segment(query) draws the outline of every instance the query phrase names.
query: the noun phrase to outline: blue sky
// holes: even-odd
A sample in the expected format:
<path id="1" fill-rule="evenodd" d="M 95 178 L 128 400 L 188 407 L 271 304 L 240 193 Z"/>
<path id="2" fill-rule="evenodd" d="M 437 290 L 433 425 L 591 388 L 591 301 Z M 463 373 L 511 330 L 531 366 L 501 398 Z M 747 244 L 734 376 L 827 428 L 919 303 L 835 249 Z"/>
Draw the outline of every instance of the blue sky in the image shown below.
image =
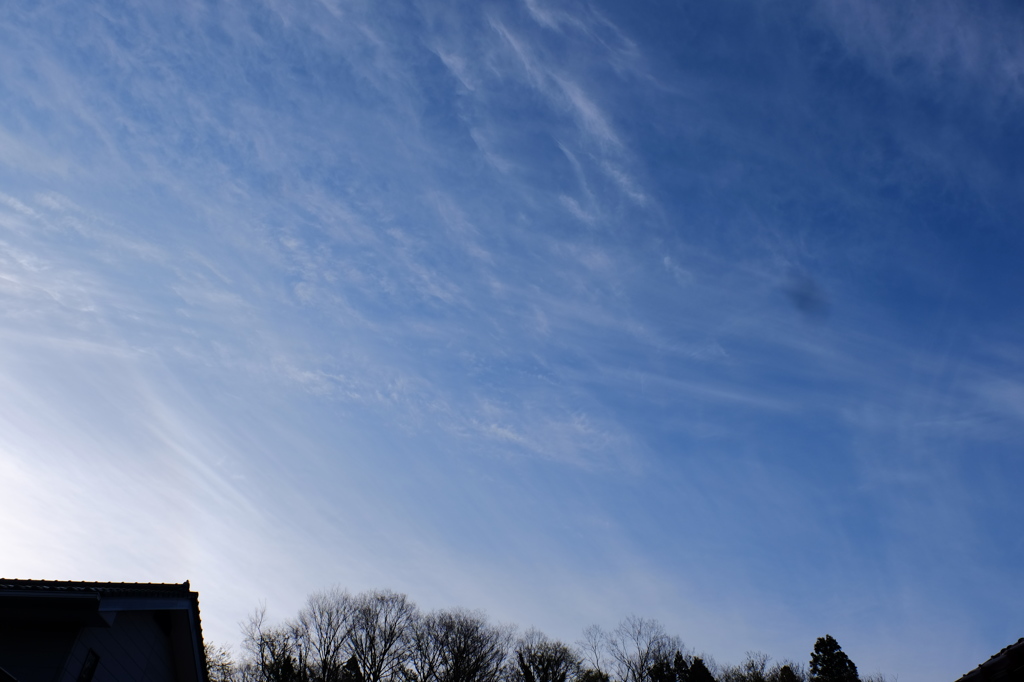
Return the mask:
<path id="1" fill-rule="evenodd" d="M 375 2 L 348 1 L 14 2 L 0 6 L 0 571 L 6 577 L 194 582 L 209 639 L 236 644 L 239 623 L 262 599 L 274 617 L 292 616 L 308 592 L 330 586 L 404 590 L 424 608 L 461 605 L 573 642 L 588 624 L 611 625 L 630 613 L 657 618 L 694 650 L 737 663 L 749 649 L 806 662 L 815 638 L 831 632 L 864 673 L 885 672 L 905 682 L 956 678 L 1024 633 L 1020 484 L 1024 471 L 1024 239 L 1018 226 L 1024 211 L 1024 11 L 1012 2 L 829 0 L 746 2 Z"/>

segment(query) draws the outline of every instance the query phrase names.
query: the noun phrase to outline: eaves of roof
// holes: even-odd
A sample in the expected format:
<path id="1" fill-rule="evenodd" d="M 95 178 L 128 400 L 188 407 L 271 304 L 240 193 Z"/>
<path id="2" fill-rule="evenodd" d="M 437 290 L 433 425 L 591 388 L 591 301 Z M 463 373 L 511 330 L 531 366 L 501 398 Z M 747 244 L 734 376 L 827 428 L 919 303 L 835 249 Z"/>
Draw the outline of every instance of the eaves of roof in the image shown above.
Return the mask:
<path id="1" fill-rule="evenodd" d="M 1024 637 L 1015 643 L 1005 647 L 986 661 L 957 680 L 957 682 L 1016 682 L 1024 678 Z"/>
<path id="2" fill-rule="evenodd" d="M 58 594 L 97 594 L 101 596 L 146 597 L 169 596 L 192 596 L 199 597 L 197 593 L 191 591 L 189 581 L 178 584 L 152 583 L 102 582 L 66 581 L 26 579 L 10 579 L 0 578 L 0 592 L 44 592 Z"/>

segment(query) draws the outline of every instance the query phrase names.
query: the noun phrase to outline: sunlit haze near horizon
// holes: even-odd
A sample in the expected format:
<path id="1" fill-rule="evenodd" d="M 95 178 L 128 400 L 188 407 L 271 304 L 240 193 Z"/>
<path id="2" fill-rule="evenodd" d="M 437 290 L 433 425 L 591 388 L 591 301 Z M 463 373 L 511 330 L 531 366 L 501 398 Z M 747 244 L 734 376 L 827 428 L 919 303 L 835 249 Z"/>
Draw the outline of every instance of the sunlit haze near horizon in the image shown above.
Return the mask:
<path id="1" fill-rule="evenodd" d="M 752 650 L 805 663 L 816 638 L 830 632 L 864 674 L 883 673 L 902 682 L 954 680 L 1023 634 L 1024 482 L 1024 8 L 1018 2 L 934 0 L 508 1 L 194 0 L 175 2 L 7 0 L 0 5 L 0 569 L 4 578 L 184 582 L 199 592 L 205 637 L 238 648 L 241 621 L 263 602 L 275 621 L 293 616 L 309 593 L 331 587 L 403 591 L 423 609 L 461 606 L 574 643 L 588 625 L 612 626 L 630 613 L 658 620 L 692 650 L 732 664 Z"/>

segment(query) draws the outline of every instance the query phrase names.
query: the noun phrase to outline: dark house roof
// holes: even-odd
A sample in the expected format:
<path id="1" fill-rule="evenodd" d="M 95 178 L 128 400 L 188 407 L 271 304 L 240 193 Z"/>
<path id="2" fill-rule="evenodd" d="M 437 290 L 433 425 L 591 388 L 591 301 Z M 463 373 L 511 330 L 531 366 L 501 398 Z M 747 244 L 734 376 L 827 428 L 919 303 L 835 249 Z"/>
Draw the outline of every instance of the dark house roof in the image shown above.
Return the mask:
<path id="1" fill-rule="evenodd" d="M 0 681 L 68 680 L 74 682 L 91 680 L 156 679 L 174 682 L 206 682 L 205 661 L 197 592 L 191 591 L 189 582 L 171 584 L 0 579 Z"/>
<path id="2" fill-rule="evenodd" d="M 957 682 L 1024 682 L 1024 638 L 1020 638 L 1017 642 L 1006 647 L 977 667 L 960 678 Z"/>

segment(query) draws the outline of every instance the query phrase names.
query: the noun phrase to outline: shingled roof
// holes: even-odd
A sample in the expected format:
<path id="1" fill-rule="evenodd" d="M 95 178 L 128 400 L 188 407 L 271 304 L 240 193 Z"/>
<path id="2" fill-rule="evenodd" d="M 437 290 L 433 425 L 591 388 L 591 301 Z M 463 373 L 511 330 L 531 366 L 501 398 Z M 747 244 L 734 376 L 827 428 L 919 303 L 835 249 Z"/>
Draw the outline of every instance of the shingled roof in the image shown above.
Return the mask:
<path id="1" fill-rule="evenodd" d="M 1006 647 L 991 657 L 986 661 L 960 678 L 956 682 L 1019 682 L 1024 681 L 1024 638 L 1020 638 L 1017 642 Z"/>
<path id="2" fill-rule="evenodd" d="M 0 578 L 0 592 L 46 592 L 56 594 L 74 594 L 119 595 L 136 597 L 155 596 L 163 597 L 172 596 L 186 596 L 198 603 L 198 593 L 191 591 L 189 580 L 182 583 L 143 583 L 66 581 L 27 579 L 12 579 Z"/>

